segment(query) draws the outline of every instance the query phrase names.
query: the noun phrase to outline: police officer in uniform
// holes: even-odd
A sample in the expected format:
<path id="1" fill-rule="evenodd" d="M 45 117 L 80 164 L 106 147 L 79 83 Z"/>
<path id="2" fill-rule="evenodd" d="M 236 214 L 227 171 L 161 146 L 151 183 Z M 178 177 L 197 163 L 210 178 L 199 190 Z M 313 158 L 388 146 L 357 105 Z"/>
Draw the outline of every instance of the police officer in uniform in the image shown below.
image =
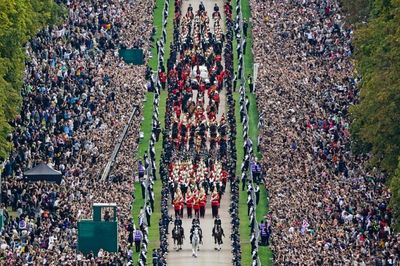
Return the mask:
<path id="1" fill-rule="evenodd" d="M 158 253 L 156 249 L 153 249 L 152 259 L 153 265 L 154 266 L 158 266 L 159 261 L 159 257 Z"/>

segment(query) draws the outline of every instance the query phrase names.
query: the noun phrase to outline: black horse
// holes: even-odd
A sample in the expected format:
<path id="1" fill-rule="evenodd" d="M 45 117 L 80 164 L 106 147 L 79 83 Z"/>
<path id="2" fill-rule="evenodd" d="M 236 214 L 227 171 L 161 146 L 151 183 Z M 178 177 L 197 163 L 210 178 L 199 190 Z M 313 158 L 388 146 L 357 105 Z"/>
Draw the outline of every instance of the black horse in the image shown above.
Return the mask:
<path id="1" fill-rule="evenodd" d="M 174 240 L 175 249 L 178 250 L 176 251 L 182 250 L 183 240 L 185 238 L 184 234 L 184 230 L 182 226 L 176 225 L 172 231 L 172 236 Z"/>
<path id="2" fill-rule="evenodd" d="M 215 246 L 216 244 L 215 249 L 216 250 L 220 251 L 221 249 L 221 244 L 223 244 L 222 237 L 223 235 L 225 238 L 224 232 L 221 226 L 222 225 L 216 224 L 213 229 L 212 234 L 213 238 L 214 236 Z"/>

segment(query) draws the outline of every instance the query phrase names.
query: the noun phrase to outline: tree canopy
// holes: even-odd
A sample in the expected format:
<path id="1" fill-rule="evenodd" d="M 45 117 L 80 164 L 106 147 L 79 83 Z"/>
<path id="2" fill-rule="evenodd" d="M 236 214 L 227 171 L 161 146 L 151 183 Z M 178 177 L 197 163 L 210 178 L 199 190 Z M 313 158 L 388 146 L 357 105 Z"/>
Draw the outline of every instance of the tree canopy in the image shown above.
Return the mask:
<path id="1" fill-rule="evenodd" d="M 399 162 L 400 150 L 400 26 L 400 0 L 375 0 L 372 5 L 368 23 L 356 28 L 354 42 L 357 74 L 362 78 L 359 84 L 360 90 L 360 102 L 351 108 L 352 120 L 352 134 L 356 149 L 362 147 L 361 152 L 370 152 L 372 164 L 378 166 L 391 177 L 390 184 L 393 195 L 392 203 L 395 213 L 400 219 L 400 191 L 400 166 Z"/>
<path id="2" fill-rule="evenodd" d="M 11 147 L 11 145 L 7 137 L 11 132 L 12 129 L 8 122 L 15 118 L 18 113 L 21 102 L 20 90 L 22 88 L 25 63 L 25 52 L 24 48 L 27 41 L 32 37 L 45 25 L 56 23 L 63 13 L 63 8 L 52 0 L 0 0 L 0 97 L 0 157 L 4 159 L 7 155 Z"/>
<path id="3" fill-rule="evenodd" d="M 367 144 L 372 155 L 372 162 L 378 165 L 390 174 L 393 174 L 397 166 L 400 153 L 400 40 L 400 0 L 393 0 L 384 6 L 378 5 L 371 11 L 373 15 L 366 26 L 360 27 L 355 31 L 356 62 L 357 70 L 362 78 L 360 84 L 360 103 L 351 109 L 353 117 L 352 129 L 353 135 L 356 141 Z"/>

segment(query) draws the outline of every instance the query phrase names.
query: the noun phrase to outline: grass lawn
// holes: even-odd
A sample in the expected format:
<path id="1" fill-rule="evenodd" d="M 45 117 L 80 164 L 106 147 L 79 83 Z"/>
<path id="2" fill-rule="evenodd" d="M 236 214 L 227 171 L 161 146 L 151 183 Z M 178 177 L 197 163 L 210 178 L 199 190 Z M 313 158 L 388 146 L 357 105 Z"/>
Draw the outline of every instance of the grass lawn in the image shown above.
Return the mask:
<path id="1" fill-rule="evenodd" d="M 153 47 L 151 50 L 152 53 L 152 57 L 149 62 L 149 66 L 153 69 L 151 70 L 156 70 L 158 66 L 158 59 L 156 42 L 159 40 L 162 32 L 162 21 L 164 4 L 164 0 L 156 0 L 156 4 L 153 15 L 153 24 L 156 30 L 154 38 Z"/>
<path id="2" fill-rule="evenodd" d="M 257 140 L 259 132 L 258 128 L 259 116 L 259 115 L 257 107 L 256 99 L 255 95 L 251 93 L 247 93 L 247 95 L 249 99 L 250 104 L 249 111 L 248 116 L 249 114 L 249 136 L 253 143 L 253 150 L 258 158 L 259 159 L 261 159 L 262 155 L 261 153 L 257 151 L 256 146 L 257 148 Z"/>
<path id="3" fill-rule="evenodd" d="M 175 9 L 175 1 L 171 0 L 169 2 L 167 25 L 166 24 L 166 28 L 167 36 L 164 49 L 165 52 L 164 57 L 164 64 L 166 65 L 168 60 L 170 56 L 170 52 L 171 42 L 173 42 L 173 41 L 174 19 L 175 13 L 174 15 Z"/>
<path id="4" fill-rule="evenodd" d="M 152 92 L 147 92 L 145 95 L 145 101 L 143 109 L 143 119 L 141 125 L 141 132 L 144 132 L 144 137 L 140 140 L 138 149 L 138 153 L 137 155 L 138 159 L 143 161 L 143 157 L 145 153 L 148 149 L 150 137 L 151 128 L 153 105 L 154 93 Z"/>
<path id="5" fill-rule="evenodd" d="M 250 230 L 248 216 L 247 213 L 247 191 L 241 191 L 241 185 L 240 183 L 239 206 L 240 230 L 240 240 L 242 255 L 242 265 L 251 265 L 252 260 L 251 259 Z M 236 141 L 237 155 L 236 174 L 240 179 L 241 175 L 241 164 L 243 160 L 244 156 L 243 145 L 243 127 L 240 121 L 240 102 L 239 104 L 240 95 L 238 92 L 234 92 L 233 95 L 235 102 L 235 113 L 237 128 L 237 136 Z"/>
<path id="6" fill-rule="evenodd" d="M 151 217 L 151 227 L 149 227 L 149 235 L 148 258 L 149 260 L 153 249 L 159 248 L 159 220 L 161 217 L 161 197 L 162 183 L 159 176 L 160 159 L 162 150 L 162 132 L 157 143 L 156 141 L 155 147 L 156 155 L 157 179 L 154 183 L 153 190 L 154 190 L 155 198 L 154 210 Z M 147 92 L 146 95 L 147 102 L 146 100 L 143 110 L 144 119 L 141 125 L 141 131 L 144 132 L 144 138 L 140 140 L 137 157 L 141 160 L 148 149 L 152 126 L 152 117 L 154 93 Z M 172 40 L 173 32 L 174 2 L 170 1 L 168 12 L 169 12 L 166 29 L 167 29 L 167 36 L 164 49 L 165 53 L 164 58 L 164 62 L 166 63 L 170 53 L 170 43 Z M 161 38 L 162 30 L 162 23 L 164 0 L 158 0 L 154 12 L 154 24 L 156 28 L 156 42 Z M 159 120 L 161 124 L 161 133 L 165 127 L 165 116 L 167 92 L 162 90 L 160 93 L 159 108 Z M 139 183 L 135 183 L 135 188 L 137 199 L 134 201 L 132 214 L 135 221 L 136 221 L 141 207 L 145 203 L 141 197 L 141 188 Z M 153 57 L 149 63 L 153 70 L 153 71 L 157 71 L 158 64 L 157 60 L 158 58 L 156 48 L 153 48 Z M 138 254 L 134 252 L 134 262 L 136 263 L 138 259 Z"/>
<path id="7" fill-rule="evenodd" d="M 242 265 L 251 265 L 251 253 L 249 220 L 247 214 L 247 192 L 241 190 L 239 200 L 240 207 L 239 209 L 242 256 Z M 248 23 L 246 42 L 246 49 L 244 57 L 244 64 L 245 76 L 247 80 L 248 75 L 253 75 L 252 32 L 252 26 L 250 22 L 251 12 L 249 0 L 242 0 L 241 3 L 242 16 Z M 257 140 L 259 132 L 258 128 L 259 114 L 257 109 L 256 98 L 254 94 L 250 93 L 246 81 L 246 89 L 250 104 L 249 111 L 249 135 L 252 141 L 255 154 L 259 159 L 263 156 L 256 150 Z M 236 142 L 238 163 L 236 171 L 237 175 L 241 175 L 240 167 L 243 160 L 243 142 L 242 138 L 243 128 L 240 122 L 239 101 L 239 93 L 234 93 L 234 97 L 236 101 L 235 112 L 237 123 L 237 138 Z M 257 213 L 257 221 L 260 222 L 265 214 L 268 210 L 268 196 L 265 187 L 261 185 L 260 202 L 256 209 Z M 262 265 L 272 265 L 272 254 L 269 247 L 259 247 L 259 255 Z M 237 43 L 236 37 L 233 44 L 234 54 L 234 68 L 236 71 L 238 64 L 236 49 Z M 232 1 L 234 17 L 236 15 L 236 1 Z"/>
<path id="8" fill-rule="evenodd" d="M 157 181 L 155 181 L 154 189 L 155 199 L 155 209 L 151 217 L 151 225 L 152 225 L 149 229 L 149 243 L 148 252 L 152 252 L 152 249 L 159 248 L 160 244 L 159 239 L 159 220 L 161 217 L 161 197 L 162 183 L 159 176 L 160 160 L 162 149 L 162 134 L 160 134 L 159 141 L 155 145 L 156 155 L 157 177 Z M 165 116 L 166 102 L 167 92 L 162 90 L 160 94 L 159 111 L 160 113 L 159 118 L 161 125 L 162 133 L 165 127 Z"/>
<path id="9" fill-rule="evenodd" d="M 249 0 L 242 0 L 241 3 L 241 7 L 243 19 L 247 21 L 248 23 L 246 42 L 246 52 L 244 56 L 244 62 L 245 76 L 247 79 L 248 75 L 253 75 L 253 64 L 252 43 L 252 26 L 250 22 L 251 14 L 251 12 Z"/>
<path id="10" fill-rule="evenodd" d="M 256 213 L 257 221 L 260 222 L 264 219 L 265 214 L 267 213 L 268 207 L 268 197 L 267 192 L 264 186 L 260 186 L 260 200 L 258 206 L 257 204 Z M 259 257 L 262 265 L 272 265 L 272 252 L 270 248 L 268 247 L 263 246 L 259 246 Z"/>
<path id="11" fill-rule="evenodd" d="M 247 213 L 247 191 L 241 191 L 241 183 L 240 185 L 239 206 L 240 228 L 240 237 L 242 253 L 242 265 L 251 265 L 252 261 L 251 255 L 250 234 L 249 219 Z M 242 136 L 243 132 L 243 128 L 240 119 L 240 109 L 239 102 L 240 94 L 236 91 L 233 95 L 235 100 L 235 114 L 237 121 L 237 136 L 236 140 L 237 156 L 237 160 L 236 175 L 240 177 L 241 175 L 241 171 L 240 167 L 244 157 L 243 144 L 243 140 Z M 255 146 L 257 140 L 258 132 L 257 126 L 258 122 L 258 113 L 254 94 L 247 93 L 250 101 L 249 120 L 249 134 Z M 265 187 L 261 185 L 260 190 L 260 201 L 256 209 L 256 213 L 257 221 L 260 222 L 268 211 L 268 196 Z M 272 253 L 269 247 L 259 247 L 259 255 L 262 265 L 272 265 Z M 256 153 L 259 158 L 262 154 Z"/>
<path id="12" fill-rule="evenodd" d="M 149 229 L 149 239 L 148 254 L 150 254 L 154 248 L 159 248 L 159 230 L 158 223 L 161 216 L 161 212 L 160 208 L 162 183 L 158 177 L 153 187 L 155 198 L 154 212 L 151 217 L 151 226 Z M 143 159 L 143 157 L 148 148 L 151 132 L 154 93 L 149 92 L 145 94 L 147 100 L 144 105 L 143 112 L 144 119 L 141 125 L 141 131 L 144 132 L 144 138 L 140 140 L 138 151 L 138 159 Z M 144 205 L 144 201 L 141 197 L 141 188 L 139 183 L 135 183 L 136 198 L 133 205 L 132 212 L 133 218 L 137 225 L 139 212 L 141 207 Z M 165 126 L 165 119 L 166 91 L 161 91 L 159 105 L 160 116 L 159 117 L 162 130 Z M 160 133 L 159 141 L 155 145 L 157 170 L 159 167 L 160 157 L 162 149 L 162 137 Z M 136 263 L 138 259 L 138 254 L 134 252 L 134 262 Z"/>

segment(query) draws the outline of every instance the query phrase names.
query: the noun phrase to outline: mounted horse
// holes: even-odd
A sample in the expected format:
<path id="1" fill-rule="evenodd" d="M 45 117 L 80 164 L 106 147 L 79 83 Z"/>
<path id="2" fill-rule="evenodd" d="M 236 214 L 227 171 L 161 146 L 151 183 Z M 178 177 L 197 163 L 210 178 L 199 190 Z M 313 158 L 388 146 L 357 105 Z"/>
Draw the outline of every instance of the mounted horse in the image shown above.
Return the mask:
<path id="1" fill-rule="evenodd" d="M 222 237 L 223 236 L 225 237 L 223 230 L 221 226 L 222 225 L 216 224 L 218 225 L 214 225 L 214 227 L 212 231 L 212 236 L 214 237 L 215 249 L 216 250 L 220 251 L 221 249 L 221 244 L 223 244 Z"/>
<path id="2" fill-rule="evenodd" d="M 193 257 L 197 257 L 197 251 L 199 251 L 199 244 L 202 243 L 202 235 L 200 227 L 196 226 L 193 228 L 192 229 L 191 239 L 192 249 L 192 255 Z"/>
<path id="3" fill-rule="evenodd" d="M 176 225 L 175 225 L 172 231 L 172 236 L 174 240 L 174 244 L 175 248 L 177 251 L 182 250 L 183 240 L 185 238 L 184 234 L 184 230 L 182 226 Z"/>

